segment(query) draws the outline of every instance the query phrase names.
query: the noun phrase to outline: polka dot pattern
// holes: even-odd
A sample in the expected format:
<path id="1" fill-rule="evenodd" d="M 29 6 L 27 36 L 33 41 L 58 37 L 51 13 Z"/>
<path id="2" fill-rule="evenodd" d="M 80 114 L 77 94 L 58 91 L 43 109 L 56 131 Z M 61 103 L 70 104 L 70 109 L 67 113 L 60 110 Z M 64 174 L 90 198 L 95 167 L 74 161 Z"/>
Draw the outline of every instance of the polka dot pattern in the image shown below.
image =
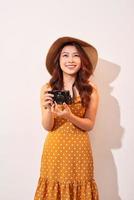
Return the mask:
<path id="1" fill-rule="evenodd" d="M 34 200 L 99 200 L 97 186 L 95 182 L 94 177 L 93 170 L 94 172 L 93 162 L 92 151 L 88 132 L 82 130 L 77 127 L 67 120 L 56 117 L 54 126 L 52 131 L 48 132 L 44 145 L 41 160 L 40 175 L 35 195 Z M 69 105 L 72 112 L 76 115 L 80 117 L 84 116 L 85 108 L 82 106 L 80 97 L 78 97 L 73 104 Z"/>

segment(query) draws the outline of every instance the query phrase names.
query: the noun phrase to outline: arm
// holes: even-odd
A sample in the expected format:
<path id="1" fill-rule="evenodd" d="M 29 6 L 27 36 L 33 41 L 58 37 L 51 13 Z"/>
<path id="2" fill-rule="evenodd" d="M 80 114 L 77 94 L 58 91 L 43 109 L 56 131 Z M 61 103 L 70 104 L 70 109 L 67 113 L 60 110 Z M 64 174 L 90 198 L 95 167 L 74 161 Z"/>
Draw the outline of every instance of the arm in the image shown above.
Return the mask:
<path id="1" fill-rule="evenodd" d="M 70 113 L 69 118 L 68 118 L 70 122 L 77 126 L 78 127 L 86 131 L 89 131 L 93 129 L 95 122 L 97 110 L 98 106 L 99 98 L 98 90 L 97 90 L 96 86 L 93 85 L 93 91 L 91 95 L 91 99 L 84 115 L 84 118 L 81 118 L 77 116 L 72 113 Z"/>
<path id="2" fill-rule="evenodd" d="M 42 124 L 43 128 L 49 131 L 51 131 L 53 127 L 54 123 L 54 115 L 51 111 L 51 106 L 48 106 L 48 103 L 50 103 L 50 100 L 46 102 L 45 101 L 45 92 L 48 91 L 49 87 L 48 88 L 48 84 L 45 85 L 41 88 L 40 97 L 41 114 L 42 116 Z M 45 108 L 46 107 L 48 108 Z"/>

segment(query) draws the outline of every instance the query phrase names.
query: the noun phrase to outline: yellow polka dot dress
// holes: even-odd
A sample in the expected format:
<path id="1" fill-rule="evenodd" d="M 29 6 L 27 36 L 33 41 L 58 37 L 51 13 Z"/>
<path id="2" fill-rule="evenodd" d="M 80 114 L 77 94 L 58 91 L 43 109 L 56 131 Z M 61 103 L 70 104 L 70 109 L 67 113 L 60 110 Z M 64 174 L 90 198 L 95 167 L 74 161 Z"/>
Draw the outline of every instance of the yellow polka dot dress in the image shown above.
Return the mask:
<path id="1" fill-rule="evenodd" d="M 83 130 L 77 127 L 67 120 L 60 117 L 55 117 L 54 127 L 47 135 L 44 144 L 43 151 L 41 159 L 40 176 L 38 182 L 37 188 L 35 194 L 34 200 L 99 200 L 98 191 L 97 186 L 94 179 L 94 172 L 92 152 L 89 135 L 87 131 L 83 131 Z M 78 96 L 73 103 L 69 105 L 72 112 L 79 117 L 83 117 L 85 110 L 86 109 L 82 106 L 80 96 Z"/>

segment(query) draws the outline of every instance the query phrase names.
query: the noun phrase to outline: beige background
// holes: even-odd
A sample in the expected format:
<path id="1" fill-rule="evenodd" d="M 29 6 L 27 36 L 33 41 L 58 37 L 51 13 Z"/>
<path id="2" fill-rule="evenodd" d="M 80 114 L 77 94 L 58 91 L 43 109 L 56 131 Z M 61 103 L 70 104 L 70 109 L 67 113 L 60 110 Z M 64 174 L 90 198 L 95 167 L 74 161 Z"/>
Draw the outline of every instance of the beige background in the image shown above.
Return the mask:
<path id="1" fill-rule="evenodd" d="M 52 42 L 60 36 L 72 36 L 77 37 L 92 43 L 98 49 L 99 55 L 99 60 L 93 80 L 97 84 L 100 94 L 100 103 L 95 125 L 94 130 L 90 132 L 93 149 L 96 179 L 100 193 L 100 200 L 133 200 L 134 196 L 134 192 L 133 188 L 134 182 L 133 174 L 134 164 L 133 156 L 134 148 L 133 142 L 134 138 L 133 118 L 134 114 L 134 85 L 133 71 L 134 63 L 133 55 L 134 49 L 134 42 L 133 38 L 134 32 L 134 15 L 133 13 L 134 1 L 130 0 L 105 0 L 95 1 L 85 0 L 81 1 L 75 0 L 59 0 L 55 1 L 49 0 L 27 0 L 20 1 L 14 0 L 1 1 L 0 16 L 0 66 L 1 70 L 0 77 L 0 137 L 0 155 L 1 162 L 0 165 L 0 199 L 5 200 L 29 200 L 33 199 L 34 194 L 39 176 L 40 162 L 43 145 L 47 132 L 41 127 L 41 117 L 39 101 L 40 88 L 50 77 L 45 68 L 44 62 L 47 51 Z"/>

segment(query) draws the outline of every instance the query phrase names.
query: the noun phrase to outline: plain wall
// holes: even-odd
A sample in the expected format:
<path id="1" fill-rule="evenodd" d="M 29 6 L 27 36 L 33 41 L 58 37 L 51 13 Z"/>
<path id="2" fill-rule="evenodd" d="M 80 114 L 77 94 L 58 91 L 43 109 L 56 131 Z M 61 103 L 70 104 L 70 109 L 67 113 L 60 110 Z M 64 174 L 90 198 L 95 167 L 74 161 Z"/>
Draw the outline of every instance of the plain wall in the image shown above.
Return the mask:
<path id="1" fill-rule="evenodd" d="M 133 172 L 134 166 L 134 161 L 133 157 L 134 147 L 133 143 L 134 139 L 133 117 L 134 115 L 134 82 L 133 73 L 134 61 L 133 57 L 134 47 L 134 42 L 133 38 L 134 32 L 134 16 L 133 11 L 134 5 L 134 1 L 130 0 L 105 0 L 95 1 L 85 0 L 81 1 L 75 0 L 62 0 L 52 1 L 40 0 L 6 1 L 1 1 L 0 14 L 0 70 L 0 138 L 0 199 L 5 200 L 32 200 L 35 192 L 39 175 L 41 157 L 43 146 L 47 132 L 41 127 L 40 96 L 40 90 L 43 84 L 48 81 L 50 77 L 45 67 L 45 56 L 49 48 L 53 41 L 62 36 L 70 36 L 79 38 L 89 42 L 97 48 L 99 55 L 99 59 L 95 73 L 92 78 L 99 90 L 100 96 L 100 101 L 94 129 L 89 133 L 92 145 L 94 158 L 95 175 L 100 195 L 100 200 L 134 200 L 134 192 L 133 188 L 134 182 Z"/>

